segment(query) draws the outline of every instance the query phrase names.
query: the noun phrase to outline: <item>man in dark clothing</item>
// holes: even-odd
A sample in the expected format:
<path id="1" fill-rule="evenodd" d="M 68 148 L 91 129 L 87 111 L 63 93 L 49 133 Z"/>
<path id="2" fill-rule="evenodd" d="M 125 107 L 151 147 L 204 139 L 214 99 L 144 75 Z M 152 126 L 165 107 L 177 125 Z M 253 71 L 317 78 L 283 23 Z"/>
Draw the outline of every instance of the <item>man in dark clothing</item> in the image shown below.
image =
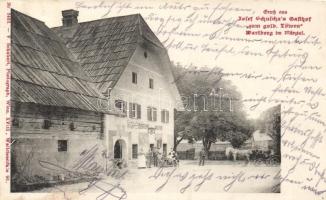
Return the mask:
<path id="1" fill-rule="evenodd" d="M 206 153 L 204 149 L 203 147 L 199 154 L 199 158 L 200 162 L 199 160 L 199 166 L 202 166 L 200 165 L 204 166 L 205 159 L 206 155 Z"/>
<path id="2" fill-rule="evenodd" d="M 158 165 L 158 151 L 155 147 L 153 150 L 153 157 L 154 163 L 154 167 L 157 167 Z"/>
<path id="3" fill-rule="evenodd" d="M 151 166 L 153 162 L 153 153 L 151 149 L 149 149 L 148 153 L 146 155 L 146 160 L 147 168 L 151 168 Z"/>

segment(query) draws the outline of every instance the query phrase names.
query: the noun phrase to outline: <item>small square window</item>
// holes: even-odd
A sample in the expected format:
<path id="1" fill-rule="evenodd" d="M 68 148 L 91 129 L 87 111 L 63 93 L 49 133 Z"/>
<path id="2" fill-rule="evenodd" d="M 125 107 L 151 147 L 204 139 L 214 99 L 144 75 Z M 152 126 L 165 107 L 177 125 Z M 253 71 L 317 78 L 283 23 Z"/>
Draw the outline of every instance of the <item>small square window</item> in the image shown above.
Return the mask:
<path id="1" fill-rule="evenodd" d="M 66 152 L 67 150 L 67 140 L 58 140 L 58 152 Z"/>
<path id="2" fill-rule="evenodd" d="M 150 89 L 154 89 L 154 80 L 150 78 L 149 81 L 149 87 Z"/>
<path id="3" fill-rule="evenodd" d="M 15 127 L 19 127 L 20 123 L 19 125 L 19 120 L 16 118 L 15 117 L 12 121 L 12 126 Z"/>
<path id="4" fill-rule="evenodd" d="M 119 110 L 123 110 L 123 102 L 120 100 L 115 100 L 115 107 L 119 109 Z"/>
<path id="5" fill-rule="evenodd" d="M 137 73 L 133 72 L 132 73 L 132 83 L 137 84 Z"/>
<path id="6" fill-rule="evenodd" d="M 122 100 L 115 100 L 115 106 L 116 108 L 124 113 L 126 113 L 127 109 L 127 102 L 126 102 Z"/>
<path id="7" fill-rule="evenodd" d="M 42 125 L 43 129 L 49 129 L 51 126 L 51 121 L 49 120 L 44 120 L 43 125 L 43 127 Z"/>

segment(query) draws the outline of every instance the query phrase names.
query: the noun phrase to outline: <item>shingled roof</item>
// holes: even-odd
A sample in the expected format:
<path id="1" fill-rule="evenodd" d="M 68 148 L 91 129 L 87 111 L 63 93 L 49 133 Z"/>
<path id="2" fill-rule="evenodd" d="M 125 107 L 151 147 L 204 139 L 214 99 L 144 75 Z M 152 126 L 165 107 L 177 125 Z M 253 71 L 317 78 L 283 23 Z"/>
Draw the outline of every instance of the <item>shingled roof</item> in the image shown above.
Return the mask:
<path id="1" fill-rule="evenodd" d="M 156 45 L 158 47 L 165 49 L 161 43 L 150 29 L 139 13 L 134 15 L 122 16 L 80 23 L 69 27 L 62 26 L 53 28 L 56 33 L 66 41 L 66 45 L 75 56 L 81 65 L 84 71 L 100 92 L 106 92 L 108 88 L 113 88 L 119 79 L 133 54 L 139 42 L 145 39 Z"/>
<path id="2" fill-rule="evenodd" d="M 12 23 L 11 30 L 11 41 L 12 45 L 11 60 L 12 64 L 11 91 L 13 101 L 34 103 L 53 106 L 58 106 L 69 107 L 100 112 L 107 112 L 98 106 L 98 102 L 104 102 L 105 100 L 102 94 L 98 92 L 81 69 L 80 65 L 66 47 L 63 41 L 50 29 L 43 22 L 12 9 L 11 14 Z"/>

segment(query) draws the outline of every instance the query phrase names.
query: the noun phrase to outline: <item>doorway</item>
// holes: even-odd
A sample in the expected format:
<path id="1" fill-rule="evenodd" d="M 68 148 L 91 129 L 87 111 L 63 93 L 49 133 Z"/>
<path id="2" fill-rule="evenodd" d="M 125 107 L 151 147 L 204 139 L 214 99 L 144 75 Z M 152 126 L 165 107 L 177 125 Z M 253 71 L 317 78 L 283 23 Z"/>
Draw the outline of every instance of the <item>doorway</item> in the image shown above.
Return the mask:
<path id="1" fill-rule="evenodd" d="M 117 159 L 121 159 L 126 157 L 126 145 L 124 141 L 120 139 L 116 141 L 114 147 L 114 158 Z"/>

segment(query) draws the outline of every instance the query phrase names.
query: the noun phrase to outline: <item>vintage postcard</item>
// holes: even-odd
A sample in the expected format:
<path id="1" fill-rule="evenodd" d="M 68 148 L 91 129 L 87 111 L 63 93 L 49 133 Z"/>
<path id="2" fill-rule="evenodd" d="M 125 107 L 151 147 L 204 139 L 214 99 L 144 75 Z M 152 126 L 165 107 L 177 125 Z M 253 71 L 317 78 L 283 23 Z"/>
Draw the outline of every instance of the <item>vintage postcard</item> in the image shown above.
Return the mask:
<path id="1" fill-rule="evenodd" d="M 57 0 L 1 0 L 0 48 L 1 56 L 0 78 L 1 120 L 0 129 L 1 177 L 0 200 L 43 199 L 87 200 L 188 199 L 273 199 L 322 199 L 326 197 L 326 171 L 324 135 L 326 131 L 325 107 L 326 103 L 326 71 L 325 67 L 326 51 L 326 2 L 297 0 L 287 1 L 166 0 L 160 1 L 150 0 L 75 0 L 71 1 Z"/>

